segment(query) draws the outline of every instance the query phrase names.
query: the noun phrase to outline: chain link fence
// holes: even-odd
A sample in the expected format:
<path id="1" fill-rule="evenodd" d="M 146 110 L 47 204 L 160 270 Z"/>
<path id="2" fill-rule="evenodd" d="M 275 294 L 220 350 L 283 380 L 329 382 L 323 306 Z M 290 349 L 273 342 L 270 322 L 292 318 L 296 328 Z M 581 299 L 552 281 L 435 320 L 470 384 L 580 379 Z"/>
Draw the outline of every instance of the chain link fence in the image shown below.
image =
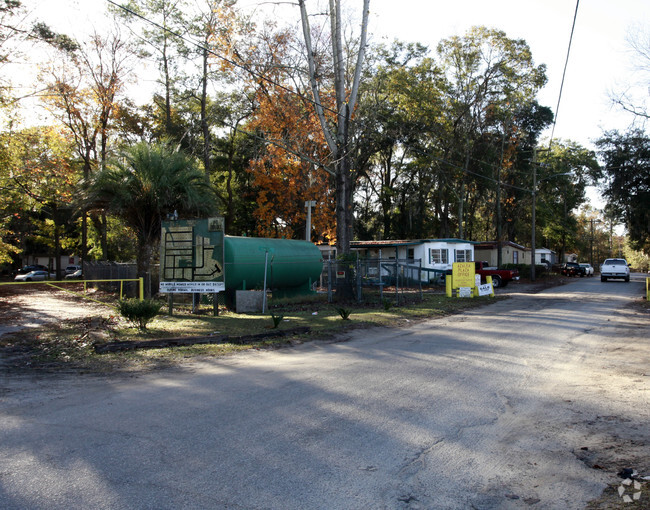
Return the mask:
<path id="1" fill-rule="evenodd" d="M 137 279 L 137 268 L 135 263 L 120 263 L 104 261 L 89 261 L 83 263 L 83 280 L 106 280 Z M 119 283 L 119 281 L 113 282 L 104 281 L 89 283 L 89 285 L 106 291 L 119 293 L 121 284 L 123 287 L 123 295 L 127 297 L 138 297 L 138 282 L 132 281 Z"/>
<path id="2" fill-rule="evenodd" d="M 327 294 L 329 302 L 344 300 L 354 300 L 360 303 L 383 303 L 389 300 L 397 304 L 411 300 L 422 300 L 423 292 L 432 288 L 444 288 L 444 271 L 439 271 L 423 268 L 420 259 L 390 259 L 376 258 L 374 259 L 358 259 L 354 261 L 346 261 L 335 259 L 325 260 L 319 284 L 319 291 Z"/>

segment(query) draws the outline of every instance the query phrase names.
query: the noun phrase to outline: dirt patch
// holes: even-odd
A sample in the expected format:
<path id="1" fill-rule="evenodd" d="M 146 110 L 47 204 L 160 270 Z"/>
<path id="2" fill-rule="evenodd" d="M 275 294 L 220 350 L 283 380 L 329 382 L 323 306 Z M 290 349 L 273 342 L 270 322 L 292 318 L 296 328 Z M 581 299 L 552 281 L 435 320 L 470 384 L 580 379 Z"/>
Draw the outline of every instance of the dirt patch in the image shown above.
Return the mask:
<path id="1" fill-rule="evenodd" d="M 624 508 L 634 510 L 650 510 L 650 480 L 643 479 L 650 476 L 650 402 L 649 398 L 650 386 L 650 325 L 647 302 L 642 298 L 621 309 L 620 315 L 612 320 L 614 332 L 596 355 L 584 360 L 587 386 L 582 390 L 596 401 L 612 402 L 612 409 L 620 409 L 621 413 L 580 415 L 573 426 L 585 431 L 584 442 L 575 452 L 577 458 L 593 469 L 600 469 L 617 476 L 601 496 L 588 505 L 588 510 L 615 510 Z M 641 419 L 630 419 L 625 416 L 626 412 Z"/>
<path id="2" fill-rule="evenodd" d="M 26 328 L 32 328 L 64 320 L 85 318 L 91 316 L 98 316 L 107 317 L 116 313 L 108 304 L 101 304 L 96 301 L 103 300 L 110 304 L 110 297 L 92 289 L 84 296 L 79 294 L 83 291 L 82 285 L 70 289 L 79 293 L 75 294 L 42 285 L 0 286 L 0 336 Z"/>
<path id="3" fill-rule="evenodd" d="M 53 370 L 59 369 L 66 370 L 65 360 L 70 358 L 66 350 L 84 349 L 92 343 L 93 330 L 99 334 L 107 329 L 109 323 L 116 314 L 115 310 L 108 305 L 44 285 L 17 285 L 15 286 L 0 286 L 0 345 L 2 352 L 0 359 L 0 369 L 18 371 L 34 369 L 34 361 L 43 360 L 38 367 Z M 49 330 L 55 331 L 73 324 L 81 332 L 74 342 L 58 345 L 56 341 L 34 349 L 40 338 L 36 331 L 47 324 Z M 98 291 L 90 291 L 87 295 L 90 299 L 99 300 L 104 299 L 108 303 L 113 298 Z M 57 363 L 45 359 L 56 350 L 61 350 L 61 358 L 65 363 Z M 83 287 L 79 285 L 75 291 L 82 291 Z"/>

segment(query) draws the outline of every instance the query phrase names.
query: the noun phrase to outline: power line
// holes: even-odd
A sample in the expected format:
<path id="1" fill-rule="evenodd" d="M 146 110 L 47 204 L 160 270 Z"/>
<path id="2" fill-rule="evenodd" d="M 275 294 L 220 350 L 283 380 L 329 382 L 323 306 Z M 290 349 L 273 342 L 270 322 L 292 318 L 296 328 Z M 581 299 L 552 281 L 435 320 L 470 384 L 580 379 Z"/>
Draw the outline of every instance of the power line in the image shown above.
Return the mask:
<path id="1" fill-rule="evenodd" d="M 552 143 L 555 128 L 557 120 L 562 93 L 567 69 L 572 42 L 577 16 L 579 4 L 579 0 L 576 0 L 576 5 L 570 36 L 565 62 L 558 98 L 551 135 L 549 143 L 549 148 Z"/>

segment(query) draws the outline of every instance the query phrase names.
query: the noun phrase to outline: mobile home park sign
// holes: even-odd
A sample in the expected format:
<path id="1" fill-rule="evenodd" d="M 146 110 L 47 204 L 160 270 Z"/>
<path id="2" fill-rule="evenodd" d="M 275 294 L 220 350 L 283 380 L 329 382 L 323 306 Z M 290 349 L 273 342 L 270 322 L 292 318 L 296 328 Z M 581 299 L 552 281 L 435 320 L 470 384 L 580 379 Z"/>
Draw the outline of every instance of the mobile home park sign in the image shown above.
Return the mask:
<path id="1" fill-rule="evenodd" d="M 225 290 L 225 282 L 160 282 L 159 291 L 162 293 L 215 293 L 220 292 Z"/>
<path id="2" fill-rule="evenodd" d="M 161 274 L 159 290 L 162 293 L 215 293 L 225 290 L 224 259 L 224 221 L 222 217 L 188 220 L 163 221 L 161 235 Z"/>

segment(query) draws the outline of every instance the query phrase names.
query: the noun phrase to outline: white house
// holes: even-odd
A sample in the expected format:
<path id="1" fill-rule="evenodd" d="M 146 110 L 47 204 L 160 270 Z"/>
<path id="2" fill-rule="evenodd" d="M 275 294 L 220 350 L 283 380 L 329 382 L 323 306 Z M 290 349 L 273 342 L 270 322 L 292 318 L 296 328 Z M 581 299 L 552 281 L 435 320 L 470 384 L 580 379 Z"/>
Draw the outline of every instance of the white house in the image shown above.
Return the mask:
<path id="1" fill-rule="evenodd" d="M 546 265 L 550 267 L 553 263 L 554 265 L 557 261 L 557 257 L 555 252 L 547 248 L 535 248 L 535 265 Z M 531 253 L 532 253 L 530 249 L 526 249 L 526 251 L 524 263 L 531 264 Z"/>
<path id="2" fill-rule="evenodd" d="M 46 255 L 31 255 L 23 257 L 21 261 L 23 265 L 41 265 L 49 267 L 52 272 L 56 269 L 56 258 Z M 60 255 L 60 266 L 63 271 L 67 265 L 80 265 L 80 257 L 73 255 Z"/>
<path id="3" fill-rule="evenodd" d="M 423 269 L 422 279 L 428 281 L 434 280 L 443 272 L 452 269 L 453 262 L 469 262 L 474 261 L 474 248 L 475 242 L 458 239 L 422 239 L 420 240 L 392 240 L 370 241 L 354 241 L 350 243 L 351 250 L 359 253 L 359 258 L 378 259 L 396 259 L 400 261 L 420 261 L 417 266 Z"/>

